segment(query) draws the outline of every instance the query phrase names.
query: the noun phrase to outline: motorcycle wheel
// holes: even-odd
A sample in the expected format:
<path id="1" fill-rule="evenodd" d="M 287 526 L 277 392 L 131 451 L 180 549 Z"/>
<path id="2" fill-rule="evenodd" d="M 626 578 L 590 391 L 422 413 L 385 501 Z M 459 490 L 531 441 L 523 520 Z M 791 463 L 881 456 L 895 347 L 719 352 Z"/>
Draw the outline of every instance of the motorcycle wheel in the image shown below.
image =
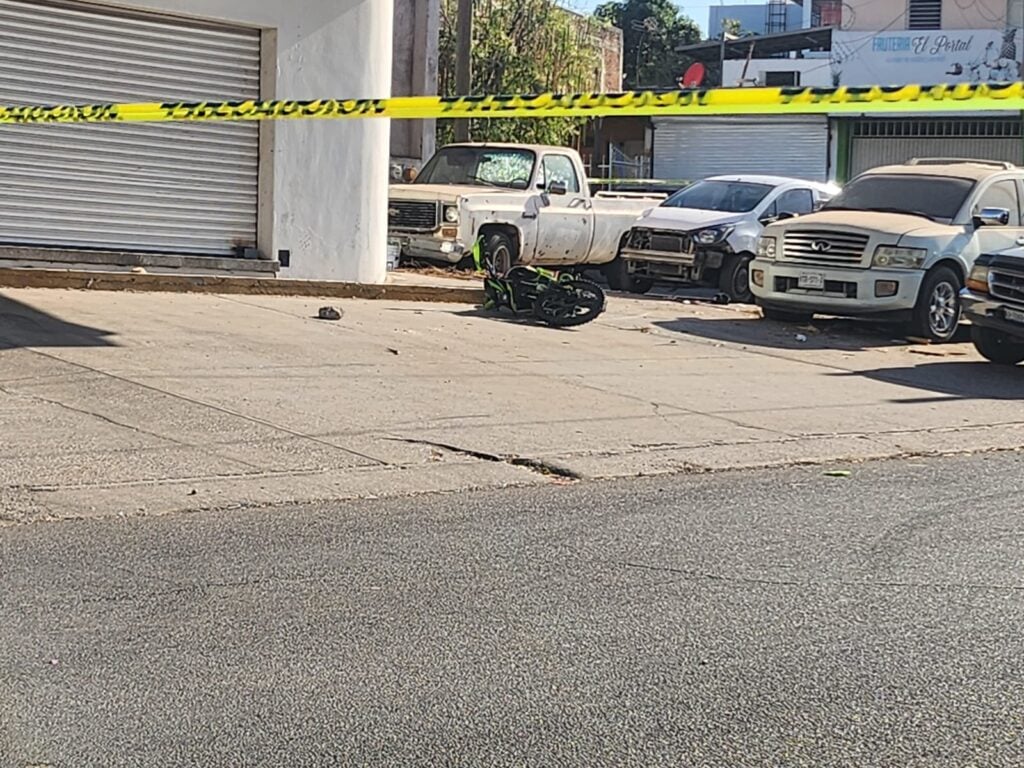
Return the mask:
<path id="1" fill-rule="evenodd" d="M 579 326 L 594 320 L 604 311 L 606 304 L 606 297 L 599 285 L 586 280 L 574 279 L 550 287 L 540 293 L 533 305 L 534 314 L 540 320 L 550 326 L 563 328 Z"/>

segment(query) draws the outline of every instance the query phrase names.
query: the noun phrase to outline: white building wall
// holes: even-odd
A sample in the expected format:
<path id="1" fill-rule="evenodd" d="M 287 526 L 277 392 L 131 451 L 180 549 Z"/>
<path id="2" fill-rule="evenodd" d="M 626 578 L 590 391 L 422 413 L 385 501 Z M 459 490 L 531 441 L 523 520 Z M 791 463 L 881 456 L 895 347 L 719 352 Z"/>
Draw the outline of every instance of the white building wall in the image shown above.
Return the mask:
<path id="1" fill-rule="evenodd" d="M 792 59 L 770 58 L 772 59 L 752 59 L 748 64 L 746 60 L 726 60 L 724 70 L 726 87 L 747 86 L 763 86 L 765 82 L 765 74 L 769 72 L 786 72 L 797 71 L 801 72 L 800 85 L 815 87 L 829 87 L 832 83 L 831 67 L 828 59 L 818 58 Z"/>
<path id="2" fill-rule="evenodd" d="M 330 121 L 280 121 L 267 130 L 261 160 L 262 184 L 268 184 L 261 207 L 260 249 L 268 258 L 289 250 L 291 267 L 282 270 L 281 277 L 346 280 L 370 283 L 383 282 L 386 270 L 387 193 L 390 128 L 387 119 Z M 276 30 L 265 50 L 265 96 L 301 100 L 322 97 L 367 98 L 389 97 L 391 92 L 393 0 L 123 0 L 116 7 L 155 11 Z"/>

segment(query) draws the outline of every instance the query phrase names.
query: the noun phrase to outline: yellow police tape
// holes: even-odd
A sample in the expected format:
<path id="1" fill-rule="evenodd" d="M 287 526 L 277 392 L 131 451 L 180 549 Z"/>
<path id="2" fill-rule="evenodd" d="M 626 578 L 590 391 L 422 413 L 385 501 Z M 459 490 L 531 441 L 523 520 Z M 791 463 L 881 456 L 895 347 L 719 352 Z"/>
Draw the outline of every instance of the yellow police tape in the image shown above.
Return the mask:
<path id="1" fill-rule="evenodd" d="M 261 101 L 182 103 L 158 103 L 0 107 L 0 124 L 35 123 L 216 121 L 297 119 L 388 118 L 398 119 L 738 115 L 749 114 L 816 114 L 1024 110 L 1024 82 L 1000 83 L 885 86 L 821 88 L 811 87 L 734 88 L 669 91 L 636 91 L 612 94 L 594 93 L 464 97 L 408 97 L 362 100 Z"/>

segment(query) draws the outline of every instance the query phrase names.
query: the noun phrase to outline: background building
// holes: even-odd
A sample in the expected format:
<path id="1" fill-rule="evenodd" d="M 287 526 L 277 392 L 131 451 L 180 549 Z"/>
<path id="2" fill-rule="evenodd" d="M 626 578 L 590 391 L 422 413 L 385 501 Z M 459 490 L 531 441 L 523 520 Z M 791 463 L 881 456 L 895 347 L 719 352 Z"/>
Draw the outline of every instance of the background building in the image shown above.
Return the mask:
<path id="1" fill-rule="evenodd" d="M 232 124 L 197 123 L 0 126 L 0 264 L 146 264 L 152 269 L 187 266 L 190 270 L 281 271 L 283 275 L 379 282 L 385 271 L 388 122 L 357 120 Z M 119 0 L 117 6 L 73 1 L 0 0 L 0 103 L 23 104 L 217 100 L 263 98 L 376 97 L 391 88 L 392 0 Z"/>
<path id="2" fill-rule="evenodd" d="M 391 94 L 396 96 L 438 95 L 438 73 L 440 0 L 394 0 L 393 61 Z M 418 167 L 435 152 L 436 120 L 396 121 L 391 124 L 391 165 Z"/>
<path id="3" fill-rule="evenodd" d="M 803 8 L 802 27 L 726 41 L 713 40 L 683 49 L 711 72 L 721 63 L 724 83 L 728 87 L 927 84 L 1021 79 L 1024 50 L 1024 0 L 900 0 L 891 3 L 874 0 L 846 0 L 841 4 L 824 0 Z M 866 169 L 919 156 L 966 157 L 1024 163 L 1024 139 L 1019 111 L 923 116 L 911 113 L 853 117 L 799 116 L 718 119 L 712 118 L 667 118 L 653 120 L 653 176 L 665 179 L 692 179 L 718 173 L 761 172 L 844 180 Z M 760 13 L 771 13 L 770 5 L 758 8 Z"/>

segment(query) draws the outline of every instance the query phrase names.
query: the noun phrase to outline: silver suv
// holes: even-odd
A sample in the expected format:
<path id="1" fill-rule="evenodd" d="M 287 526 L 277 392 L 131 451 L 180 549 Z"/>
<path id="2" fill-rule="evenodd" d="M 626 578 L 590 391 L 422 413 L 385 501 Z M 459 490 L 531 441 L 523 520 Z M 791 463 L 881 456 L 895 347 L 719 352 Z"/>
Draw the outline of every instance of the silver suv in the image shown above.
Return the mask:
<path id="1" fill-rule="evenodd" d="M 1024 170 L 1010 164 L 976 160 L 922 159 L 899 165 L 875 168 L 857 177 L 817 213 L 773 224 L 765 229 L 750 273 L 752 292 L 768 319 L 803 320 L 816 313 L 844 316 L 866 316 L 909 321 L 912 333 L 938 342 L 953 339 L 961 319 L 960 292 L 978 256 L 1024 245 Z"/>

